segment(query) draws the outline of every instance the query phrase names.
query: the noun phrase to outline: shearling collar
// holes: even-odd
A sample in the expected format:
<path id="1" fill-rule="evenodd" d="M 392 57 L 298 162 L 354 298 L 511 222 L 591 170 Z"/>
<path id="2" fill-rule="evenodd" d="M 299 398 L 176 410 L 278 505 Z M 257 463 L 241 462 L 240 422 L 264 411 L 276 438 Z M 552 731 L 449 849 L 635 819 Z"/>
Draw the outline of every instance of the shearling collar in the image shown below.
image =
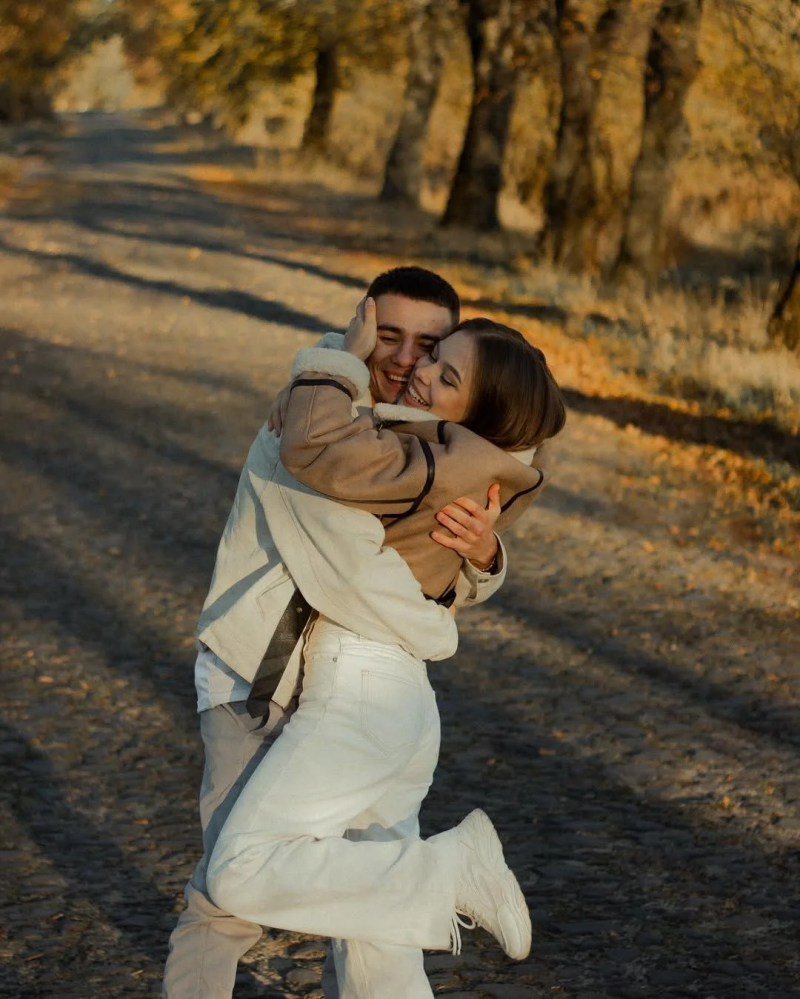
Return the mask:
<path id="1" fill-rule="evenodd" d="M 402 422 L 402 423 L 438 421 L 441 419 L 429 411 L 390 403 L 377 403 L 373 409 L 374 417 L 381 422 Z M 507 451 L 506 453 L 520 461 L 524 466 L 530 466 L 536 451 L 536 446 L 527 449 L 518 451 Z"/>
<path id="2" fill-rule="evenodd" d="M 529 466 L 532 464 L 532 460 L 537 450 L 536 446 L 520 451 L 509 451 L 508 454 L 520 461 L 524 465 Z"/>
<path id="3" fill-rule="evenodd" d="M 317 346 L 299 351 L 295 358 L 292 368 L 292 379 L 296 378 L 307 372 L 322 373 L 349 380 L 354 387 L 359 398 L 368 393 L 370 376 L 366 363 L 346 351 Z"/>
<path id="4" fill-rule="evenodd" d="M 440 419 L 429 411 L 401 405 L 388 403 L 377 403 L 373 410 L 376 418 L 382 422 L 403 422 L 401 423 L 436 421 Z"/>

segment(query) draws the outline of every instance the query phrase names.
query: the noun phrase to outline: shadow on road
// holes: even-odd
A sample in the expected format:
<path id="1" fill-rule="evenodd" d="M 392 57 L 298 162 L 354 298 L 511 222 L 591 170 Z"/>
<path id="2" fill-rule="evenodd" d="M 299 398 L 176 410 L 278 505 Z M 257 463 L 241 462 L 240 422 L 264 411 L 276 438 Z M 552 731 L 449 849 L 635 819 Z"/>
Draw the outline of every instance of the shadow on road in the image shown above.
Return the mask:
<path id="1" fill-rule="evenodd" d="M 756 422 L 705 415 L 696 415 L 674 410 L 662 404 L 627 398 L 594 396 L 572 389 L 565 389 L 564 393 L 568 406 L 578 412 L 601 416 L 621 427 L 633 425 L 647 433 L 686 443 L 708 445 L 752 458 L 785 462 L 796 468 L 800 468 L 800 437 L 787 432 L 768 421 Z"/>
<path id="2" fill-rule="evenodd" d="M 0 343 L 9 362 L 0 372 L 3 457 L 0 604 L 12 626 L 2 631 L 9 712 L 1 738 L 16 748 L 4 763 L 3 789 L 17 830 L 27 838 L 32 856 L 67 879 L 67 896 L 89 900 L 102 921 L 120 934 L 115 962 L 132 966 L 164 957 L 172 897 L 199 850 L 194 787 L 175 786 L 197 778 L 200 750 L 194 738 L 191 633 L 210 575 L 214 551 L 234 492 L 237 470 L 216 456 L 218 439 L 232 434 L 243 453 L 259 426 L 216 407 L 191 405 L 192 388 L 224 391 L 252 406 L 253 389 L 227 374 L 113 357 L 118 376 L 109 383 L 106 352 L 59 347 L 6 328 Z M 670 694 L 667 707 L 656 700 L 647 708 L 649 727 L 669 729 L 683 712 L 740 735 L 795 761 L 799 734 L 780 703 L 753 686 L 725 681 L 726 661 L 710 680 L 696 678 L 692 646 L 728 622 L 695 616 L 690 602 L 663 611 L 652 625 L 662 640 L 679 636 L 687 649 L 682 657 L 642 649 L 636 635 L 609 636 L 614 611 L 590 614 L 512 580 L 496 604 L 495 619 L 536 637 L 535 652 L 502 642 L 501 627 L 466 629 L 459 660 L 434 667 L 445 731 L 442 766 L 426 810 L 440 826 L 458 821 L 469 807 L 486 804 L 508 844 L 508 856 L 527 888 L 538 933 L 530 974 L 547 990 L 575 981 L 576 994 L 636 997 L 693 995 L 740 996 L 743 979 L 777 998 L 796 986 L 794 925 L 800 916 L 797 852 L 742 826 L 662 798 L 657 787 L 637 794 L 597 759 L 580 755 L 583 711 L 602 713 L 614 690 L 599 672 L 577 665 L 567 675 L 559 656 L 586 649 L 619 675 Z M 314 316 L 240 292 L 193 289 L 177 282 L 139 278 L 80 253 L 49 253 L 6 246 L 5 251 L 97 278 L 266 318 L 307 332 Z M 92 704 L 40 685 L 25 650 L 66 648 L 58 679 L 72 692 L 80 679 L 91 680 L 98 693 L 118 692 L 119 713 L 93 714 Z M 54 716 L 71 741 L 81 788 L 59 767 L 58 748 L 47 748 Z M 603 520 L 604 509 L 554 491 L 547 500 L 551 511 Z M 607 738 L 625 754 L 656 753 L 609 715 Z M 149 845 L 126 837 L 143 797 L 152 803 Z M 767 643 L 774 635 L 766 612 L 731 607 L 731 617 L 746 612 Z M 563 717 L 572 724 L 575 750 L 553 734 Z M 786 455 L 786 441 L 763 437 L 764 454 Z M 132 133 L 124 156 L 149 158 Z M 675 434 L 723 434 L 690 422 Z M 594 401 L 573 392 L 570 405 L 593 412 Z M 519 558 L 546 558 L 545 544 L 529 546 Z M 156 861 L 176 848 L 185 855 L 161 869 Z M 631 604 L 653 596 L 631 583 Z M 687 759 L 699 741 L 686 722 Z M 632 414 L 644 421 L 662 416 L 643 408 Z M 46 966 L 30 975 L 49 988 Z M 50 942 L 58 936 L 57 924 L 40 929 Z M 81 755 L 92 721 L 95 743 Z M 127 745 L 124 759 L 105 748 Z M 194 234 L 167 234 L 195 245 Z M 533 723 L 525 709 L 542 702 Z M 657 760 L 649 756 L 649 771 L 658 775 Z M 72 805 L 78 791 L 88 807 Z"/>
<path id="3" fill-rule="evenodd" d="M 236 312 L 267 322 L 271 322 L 294 328 L 302 332 L 323 334 L 329 330 L 329 325 L 310 314 L 289 308 L 280 302 L 266 300 L 250 293 L 234 289 L 200 289 L 170 281 L 143 278 L 82 255 L 67 253 L 50 253 L 11 246 L 0 239 L 0 252 L 12 256 L 20 256 L 37 261 L 56 270 L 60 267 L 105 281 L 124 284 L 138 289 L 183 299 L 185 298 L 209 307 Z"/>

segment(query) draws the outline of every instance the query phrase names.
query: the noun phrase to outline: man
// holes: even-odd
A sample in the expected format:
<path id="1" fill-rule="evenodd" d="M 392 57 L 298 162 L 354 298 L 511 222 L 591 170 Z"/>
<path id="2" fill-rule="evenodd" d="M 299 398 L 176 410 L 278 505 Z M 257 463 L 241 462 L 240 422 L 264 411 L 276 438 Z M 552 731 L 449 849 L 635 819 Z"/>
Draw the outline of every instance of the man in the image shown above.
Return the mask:
<path id="1" fill-rule="evenodd" d="M 311 607 L 350 630 L 375 640 L 401 644 L 418 659 L 443 659 L 453 654 L 457 640 L 453 620 L 446 610 L 425 599 L 406 565 L 391 549 L 381 550 L 382 530 L 377 519 L 298 488 L 279 463 L 276 437 L 264 426 L 250 451 L 220 544 L 211 585 L 198 626 L 200 649 L 195 671 L 201 729 L 206 757 L 200 804 L 204 854 L 185 891 L 186 906 L 171 937 L 163 988 L 166 999 L 218 999 L 231 997 L 238 960 L 259 940 L 262 927 L 219 910 L 206 895 L 206 868 L 217 837 L 240 792 L 287 717 L 299 683 L 303 632 Z M 379 275 L 367 291 L 377 304 L 378 344 L 368 360 L 372 401 L 393 402 L 404 390 L 414 363 L 458 322 L 459 302 L 453 287 L 430 271 L 410 266 Z M 437 541 L 458 551 L 464 559 L 458 603 L 483 601 L 502 584 L 505 574 L 504 553 L 491 529 L 500 508 L 495 494 L 484 511 L 469 499 L 447 505 L 438 517 L 450 533 L 437 535 Z M 266 525 L 265 511 L 269 504 L 271 523 L 286 518 L 281 545 L 301 521 L 303 536 L 320 556 L 312 566 L 306 558 L 293 558 L 291 576 Z"/>

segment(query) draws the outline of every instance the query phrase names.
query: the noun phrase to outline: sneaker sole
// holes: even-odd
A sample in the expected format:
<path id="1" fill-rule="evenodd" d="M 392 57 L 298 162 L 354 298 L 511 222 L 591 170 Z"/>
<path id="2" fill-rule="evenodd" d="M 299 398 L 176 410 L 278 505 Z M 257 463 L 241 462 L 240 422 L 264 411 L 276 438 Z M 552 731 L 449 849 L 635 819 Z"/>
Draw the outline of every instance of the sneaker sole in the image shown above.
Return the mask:
<path id="1" fill-rule="evenodd" d="M 492 822 L 483 810 L 477 808 L 471 815 L 474 826 L 480 831 L 476 839 L 482 849 L 478 851 L 482 861 L 493 868 L 500 868 L 503 872 L 501 891 L 504 903 L 498 910 L 498 920 L 503 937 L 501 944 L 507 955 L 514 960 L 522 960 L 530 954 L 532 930 L 526 899 L 515 876 L 505 861 L 502 845 Z"/>

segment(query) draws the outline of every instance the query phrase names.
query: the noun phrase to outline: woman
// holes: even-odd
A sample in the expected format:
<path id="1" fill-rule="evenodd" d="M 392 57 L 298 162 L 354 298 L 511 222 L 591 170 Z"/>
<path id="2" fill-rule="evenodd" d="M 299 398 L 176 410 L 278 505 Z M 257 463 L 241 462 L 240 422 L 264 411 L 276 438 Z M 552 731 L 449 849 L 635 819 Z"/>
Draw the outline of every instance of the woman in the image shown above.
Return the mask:
<path id="1" fill-rule="evenodd" d="M 525 901 L 487 816 L 474 811 L 457 827 L 425 841 L 418 839 L 418 811 L 433 776 L 439 749 L 438 713 L 424 665 L 399 647 L 369 641 L 321 618 L 315 623 L 305 648 L 305 676 L 299 708 L 243 791 L 218 840 L 207 875 L 210 894 L 226 910 L 264 925 L 351 940 L 368 968 L 370 948 L 393 955 L 380 981 L 339 982 L 342 995 L 414 999 L 432 994 L 423 971 L 420 948 L 458 949 L 461 913 L 492 932 L 510 956 L 521 960 L 530 947 L 530 924 Z M 483 500 L 491 482 L 500 481 L 504 528 L 515 519 L 541 483 L 544 474 L 531 465 L 532 449 L 563 426 L 563 403 L 541 355 L 516 332 L 489 322 L 463 324 L 415 369 L 403 400 L 409 407 L 375 408 L 382 419 L 403 420 L 392 430 L 375 427 L 372 417 L 352 418 L 351 406 L 368 377 L 363 361 L 375 342 L 374 305 L 368 301 L 347 333 L 350 355 L 318 349 L 301 353 L 282 433 L 282 457 L 300 480 L 342 500 L 382 514 L 388 543 L 406 558 L 427 595 L 447 603 L 451 597 L 455 557 L 428 537 L 442 496 L 471 495 Z M 348 974 L 359 976 L 359 962 L 348 960 Z"/>

